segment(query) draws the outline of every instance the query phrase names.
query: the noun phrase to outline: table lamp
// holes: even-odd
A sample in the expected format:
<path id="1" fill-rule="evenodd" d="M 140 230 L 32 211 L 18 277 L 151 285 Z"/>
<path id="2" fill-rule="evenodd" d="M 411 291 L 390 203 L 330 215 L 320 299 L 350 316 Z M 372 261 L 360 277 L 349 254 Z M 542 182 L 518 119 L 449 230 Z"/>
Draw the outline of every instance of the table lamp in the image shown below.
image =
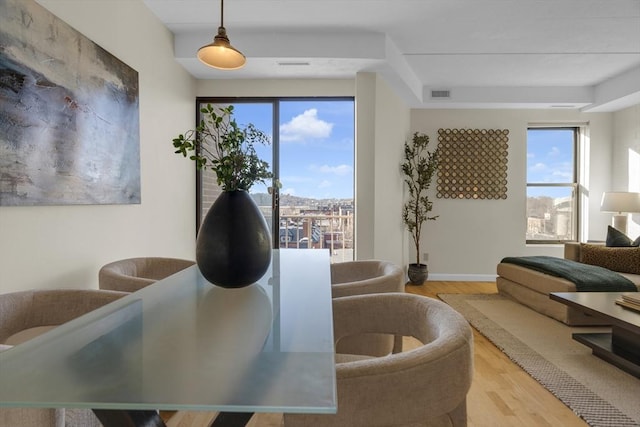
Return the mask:
<path id="1" fill-rule="evenodd" d="M 628 213 L 635 213 L 640 212 L 640 193 L 632 192 L 605 192 L 603 195 L 601 205 L 601 211 L 606 212 L 614 212 L 612 226 L 618 230 L 626 234 L 627 232 L 627 225 Z"/>

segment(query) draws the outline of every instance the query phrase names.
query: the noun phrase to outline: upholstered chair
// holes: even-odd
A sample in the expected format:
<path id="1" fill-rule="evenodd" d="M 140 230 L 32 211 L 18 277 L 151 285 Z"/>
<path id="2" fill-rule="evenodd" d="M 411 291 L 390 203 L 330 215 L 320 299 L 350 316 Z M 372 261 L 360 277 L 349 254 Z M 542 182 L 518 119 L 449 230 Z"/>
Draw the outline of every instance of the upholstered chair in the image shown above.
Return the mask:
<path id="1" fill-rule="evenodd" d="M 334 298 L 347 296 L 373 293 L 392 292 L 403 292 L 405 283 L 403 270 L 399 267 L 391 262 L 379 260 L 363 260 L 361 261 L 351 261 L 331 264 L 331 272 L 332 294 Z"/>
<path id="2" fill-rule="evenodd" d="M 391 262 L 380 260 L 362 260 L 337 263 L 331 264 L 331 272 L 332 294 L 333 298 L 373 293 L 404 292 L 405 283 L 403 270 Z M 366 334 L 350 337 L 342 341 L 336 351 L 343 353 L 381 356 L 401 349 L 402 342 L 400 338 L 395 338 L 389 335 L 377 335 Z"/>
<path id="3" fill-rule="evenodd" d="M 10 351 L 11 347 L 22 343 L 62 324 L 111 302 L 127 294 L 122 292 L 93 290 L 82 290 L 67 289 L 63 290 L 34 290 L 11 293 L 0 294 L 0 351 Z M 0 408 L 0 427 L 96 427 L 101 425 L 90 409 Z"/>
<path id="4" fill-rule="evenodd" d="M 422 345 L 407 351 L 382 357 L 366 357 L 340 354 L 336 355 L 337 401 L 337 414 L 284 414 L 284 427 L 311 426 L 315 427 L 334 426 L 366 427 L 387 426 L 467 426 L 466 397 L 471 384 L 473 372 L 473 338 L 472 331 L 466 320 L 452 308 L 438 300 L 412 294 L 398 293 L 384 293 L 339 298 L 333 300 L 334 320 L 334 338 L 337 342 L 353 334 L 378 332 L 415 337 Z"/>
<path id="5" fill-rule="evenodd" d="M 115 261 L 105 265 L 99 270 L 99 289 L 128 292 L 134 292 L 180 271 L 194 265 L 195 261 L 174 258 L 152 257 L 143 257 L 139 258 L 132 258 Z"/>

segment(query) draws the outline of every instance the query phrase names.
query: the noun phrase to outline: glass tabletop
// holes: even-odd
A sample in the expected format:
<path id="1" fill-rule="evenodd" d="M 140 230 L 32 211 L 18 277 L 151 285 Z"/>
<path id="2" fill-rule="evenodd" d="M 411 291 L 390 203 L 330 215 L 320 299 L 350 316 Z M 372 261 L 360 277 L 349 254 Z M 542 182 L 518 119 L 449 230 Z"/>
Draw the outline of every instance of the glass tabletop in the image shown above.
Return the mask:
<path id="1" fill-rule="evenodd" d="M 329 260 L 328 250 L 274 250 L 270 268 L 258 283 L 239 289 L 226 289 L 212 285 L 203 278 L 195 265 L 0 354 L 0 406 L 75 407 L 102 409 L 202 410 L 243 412 L 336 413 L 336 389 Z"/>

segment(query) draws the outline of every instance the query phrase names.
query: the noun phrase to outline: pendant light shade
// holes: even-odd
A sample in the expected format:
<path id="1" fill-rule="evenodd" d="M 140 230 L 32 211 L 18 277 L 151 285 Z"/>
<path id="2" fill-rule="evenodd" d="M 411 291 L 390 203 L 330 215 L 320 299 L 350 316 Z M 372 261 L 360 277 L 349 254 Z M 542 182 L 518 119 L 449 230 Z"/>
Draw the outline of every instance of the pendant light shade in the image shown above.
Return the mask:
<path id="1" fill-rule="evenodd" d="M 213 42 L 200 48 L 197 54 L 198 59 L 206 65 L 219 69 L 228 70 L 240 69 L 245 64 L 246 60 L 245 56 L 231 45 L 226 33 L 223 23 L 223 16 L 224 12 L 223 8 L 224 0 L 221 0 L 221 23 Z"/>

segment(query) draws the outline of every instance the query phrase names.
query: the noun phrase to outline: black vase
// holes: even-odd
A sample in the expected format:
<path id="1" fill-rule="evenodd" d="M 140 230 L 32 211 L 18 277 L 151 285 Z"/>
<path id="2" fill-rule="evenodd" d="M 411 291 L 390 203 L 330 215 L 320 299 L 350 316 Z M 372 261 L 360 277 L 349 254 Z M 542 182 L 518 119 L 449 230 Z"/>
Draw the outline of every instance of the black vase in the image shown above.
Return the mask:
<path id="1" fill-rule="evenodd" d="M 227 288 L 239 288 L 253 284 L 264 275 L 268 268 L 271 259 L 272 245 L 270 233 L 264 217 L 251 197 L 246 191 L 224 191 L 216 200 L 209 210 L 199 230 L 196 245 L 196 262 L 203 276 L 210 282 L 216 285 Z"/>

